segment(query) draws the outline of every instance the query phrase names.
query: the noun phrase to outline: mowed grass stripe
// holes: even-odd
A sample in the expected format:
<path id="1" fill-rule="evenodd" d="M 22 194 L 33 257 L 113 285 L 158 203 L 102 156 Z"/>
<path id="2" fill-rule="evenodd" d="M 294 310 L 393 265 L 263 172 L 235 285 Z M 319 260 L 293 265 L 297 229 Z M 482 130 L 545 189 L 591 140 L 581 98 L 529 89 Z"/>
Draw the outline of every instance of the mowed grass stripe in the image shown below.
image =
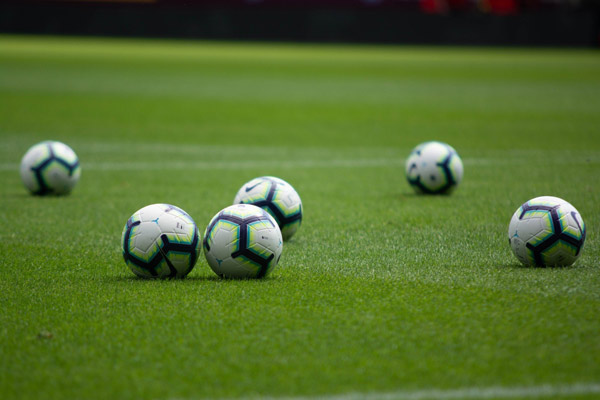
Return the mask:
<path id="1" fill-rule="evenodd" d="M 168 170 L 230 170 L 271 168 L 292 169 L 337 168 L 364 168 L 393 167 L 404 168 L 405 158 L 391 159 L 354 159 L 282 160 L 248 161 L 166 161 L 162 160 L 152 161 L 91 162 L 82 162 L 82 167 L 87 171 L 145 171 Z M 524 160 L 496 159 L 465 159 L 462 163 L 467 166 L 496 166 L 520 164 L 524 165 L 531 162 Z M 563 159 L 557 164 L 580 165 L 590 165 L 593 161 L 578 159 Z M 0 163 L 0 171 L 18 171 L 19 165 L 15 163 Z M 600 163 L 599 159 L 593 162 L 595 164 Z"/>
<path id="2" fill-rule="evenodd" d="M 120 145 L 108 142 L 86 143 L 76 141 L 75 145 L 71 144 L 78 154 L 83 168 L 90 171 L 131 171 L 178 170 L 269 169 L 275 168 L 292 169 L 315 168 L 341 168 L 396 167 L 403 169 L 406 158 L 411 149 L 364 148 L 360 149 L 348 148 L 334 149 L 326 147 L 303 148 L 228 146 L 210 146 L 142 143 L 138 145 Z M 463 162 L 467 166 L 501 166 L 530 165 L 535 169 L 539 163 L 546 162 L 550 156 L 554 165 L 600 165 L 600 151 L 570 151 L 542 152 L 530 149 L 515 148 L 508 151 L 494 152 L 486 151 L 480 152 L 487 156 L 468 156 L 472 153 L 459 151 Z M 24 153 L 27 147 L 17 143 L 8 143 L 0 152 L 5 154 L 5 159 L 11 158 L 15 161 L 0 163 L 0 171 L 16 171 L 19 165 L 18 158 L 20 152 Z"/>
<path id="3" fill-rule="evenodd" d="M 591 395 L 600 394 L 600 383 L 576 383 L 572 384 L 552 384 L 528 386 L 505 387 L 501 386 L 448 389 L 429 389 L 409 391 L 402 390 L 394 392 L 376 393 L 351 393 L 340 395 L 281 397 L 260 397 L 264 400 L 442 400 L 465 399 L 512 399 L 516 398 L 523 399 Z M 258 399 L 255 397 L 249 397 L 246 399 Z M 187 400 L 185 399 L 171 399 L 175 400 Z"/>
<path id="4" fill-rule="evenodd" d="M 191 161 L 166 161 L 144 162 L 127 162 L 93 163 L 85 163 L 85 169 L 93 171 L 109 171 L 113 170 L 120 171 L 148 171 L 169 169 L 170 170 L 221 170 L 225 169 L 234 170 L 253 168 L 273 168 L 273 167 L 290 169 L 315 168 L 350 168 L 399 166 L 403 165 L 403 159 L 357 159 L 339 160 L 306 160 L 284 161 L 273 161 L 269 160 L 261 161 L 235 161 L 229 162 L 217 161 L 213 162 Z M 0 171 L 11 171 L 18 168 L 14 164 L 0 164 Z"/>

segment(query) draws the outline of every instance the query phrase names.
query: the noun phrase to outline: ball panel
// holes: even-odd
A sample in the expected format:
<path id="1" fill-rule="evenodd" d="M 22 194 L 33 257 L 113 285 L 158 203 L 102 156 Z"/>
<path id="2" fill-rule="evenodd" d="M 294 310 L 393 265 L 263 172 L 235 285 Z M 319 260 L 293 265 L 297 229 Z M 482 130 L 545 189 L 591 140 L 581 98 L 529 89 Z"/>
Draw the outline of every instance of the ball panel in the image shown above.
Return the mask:
<path id="1" fill-rule="evenodd" d="M 513 252 L 520 262 L 526 265 L 535 265 L 535 260 L 533 252 L 527 248 L 525 241 L 518 237 L 512 237 L 509 241 L 511 245 Z"/>
<path id="2" fill-rule="evenodd" d="M 74 151 L 70 147 L 63 143 L 54 140 L 51 144 L 53 153 L 56 158 L 62 160 L 69 165 L 73 165 L 78 163 L 78 158 Z"/>
<path id="3" fill-rule="evenodd" d="M 27 165 L 22 163 L 20 170 L 21 179 L 24 185 L 31 193 L 35 194 L 39 192 L 43 187 L 47 187 L 44 182 L 39 182 L 39 181 L 34 170 Z"/>
<path id="4" fill-rule="evenodd" d="M 452 175 L 452 177 L 456 186 L 462 182 L 464 171 L 463 162 L 454 150 L 449 163 L 449 169 Z"/>
<path id="5" fill-rule="evenodd" d="M 444 174 L 443 169 L 435 164 L 429 165 L 422 165 L 420 176 L 422 185 L 424 185 L 428 190 L 432 192 L 436 192 L 442 190 L 449 182 L 446 175 Z"/>
<path id="6" fill-rule="evenodd" d="M 283 240 L 286 241 L 290 239 L 295 233 L 297 231 L 301 224 L 301 219 L 294 221 L 285 225 L 281 231 Z"/>
<path id="7" fill-rule="evenodd" d="M 222 215 L 225 216 L 238 217 L 236 218 L 244 219 L 250 217 L 255 216 L 256 212 L 252 205 L 240 204 L 235 207 L 227 207 L 222 211 Z"/>
<path id="8" fill-rule="evenodd" d="M 49 162 L 39 173 L 44 185 L 52 190 L 56 194 L 64 194 L 69 193 L 76 183 L 79 177 L 76 175 L 70 175 L 70 169 L 63 164 L 54 159 Z"/>
<path id="9" fill-rule="evenodd" d="M 527 240 L 527 241 L 531 246 L 536 247 L 537 247 L 541 245 L 545 242 L 549 240 L 554 236 L 554 232 L 547 230 L 543 230 L 538 232 Z"/>
<path id="10" fill-rule="evenodd" d="M 177 276 L 184 276 L 188 274 L 191 270 L 190 266 L 194 262 L 192 254 L 189 252 L 182 252 L 170 250 L 166 255 L 171 264 L 174 266 L 177 271 Z"/>
<path id="11" fill-rule="evenodd" d="M 239 239 L 240 235 L 239 232 L 240 226 L 230 221 L 223 220 L 219 220 L 211 231 L 207 238 L 210 244 L 210 250 L 215 257 L 222 260 L 230 257 L 233 252 L 239 251 L 240 247 Z"/>
<path id="12" fill-rule="evenodd" d="M 548 248 L 541 253 L 542 260 L 545 266 L 556 266 L 558 267 L 571 265 L 576 260 L 577 256 L 577 248 L 563 241 L 558 240 Z"/>
<path id="13" fill-rule="evenodd" d="M 261 270 L 261 266 L 252 262 L 244 257 L 242 257 L 235 259 L 230 257 L 230 258 L 224 260 L 217 266 L 214 269 L 212 265 L 210 266 L 217 275 L 225 278 L 244 279 L 256 278 L 259 274 Z"/>
<path id="14" fill-rule="evenodd" d="M 284 217 L 289 218 L 301 212 L 301 201 L 296 191 L 290 186 L 280 187 L 275 191 L 272 201 L 272 204 L 279 209 L 279 210 Z"/>
<path id="15" fill-rule="evenodd" d="M 269 221 L 258 221 L 247 225 L 248 234 L 246 248 L 264 259 L 268 259 L 273 253 L 277 257 L 277 252 L 281 247 L 281 235 L 278 231 L 278 228 L 274 227 Z"/>
<path id="16" fill-rule="evenodd" d="M 272 184 L 270 180 L 260 177 L 261 178 L 256 178 L 248 182 L 240 188 L 234 199 L 234 204 L 238 204 L 243 203 L 248 204 L 252 204 L 259 201 L 263 201 L 267 200 L 268 195 L 270 191 Z"/>
<path id="17" fill-rule="evenodd" d="M 528 213 L 520 220 L 522 221 L 520 230 L 523 238 L 525 240 L 533 246 L 537 246 L 543 242 L 551 238 L 554 234 L 554 230 L 552 220 L 550 214 L 547 212 L 544 211 L 540 212 Z"/>
<path id="18" fill-rule="evenodd" d="M 146 269 L 139 266 L 127 260 L 126 259 L 126 263 L 132 272 L 137 276 L 143 278 L 151 278 L 155 276 Z"/>
<path id="19" fill-rule="evenodd" d="M 159 239 L 162 232 L 160 226 L 152 222 L 141 222 L 140 224 L 132 228 L 130 236 L 130 247 L 132 254 L 135 254 L 139 257 L 148 261 L 148 253 L 150 253 L 150 257 L 158 251 L 158 246 L 157 242 Z"/>
<path id="20" fill-rule="evenodd" d="M 559 198 L 552 196 L 541 196 L 534 198 L 526 202 L 527 205 L 532 206 L 542 206 L 553 207 L 559 204 L 566 204 L 567 202 Z"/>
<path id="21" fill-rule="evenodd" d="M 50 158 L 51 153 L 51 149 L 52 141 L 45 141 L 32 146 L 26 153 L 23 159 L 27 159 L 27 162 L 30 167 L 37 167 L 41 165 L 46 159 Z"/>
<path id="22" fill-rule="evenodd" d="M 576 240 L 580 240 L 584 237 L 585 227 L 583 221 L 577 212 L 572 211 L 564 214 L 559 219 L 562 230 L 565 235 L 567 235 Z"/>

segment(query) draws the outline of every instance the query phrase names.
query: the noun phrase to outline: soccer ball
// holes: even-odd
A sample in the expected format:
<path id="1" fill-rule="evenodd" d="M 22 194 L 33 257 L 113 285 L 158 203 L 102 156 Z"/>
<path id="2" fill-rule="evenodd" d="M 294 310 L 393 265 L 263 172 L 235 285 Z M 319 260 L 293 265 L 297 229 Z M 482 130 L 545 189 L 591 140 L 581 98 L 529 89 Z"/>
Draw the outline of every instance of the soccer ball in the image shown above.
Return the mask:
<path id="1" fill-rule="evenodd" d="M 574 263 L 581 253 L 586 237 L 586 228 L 582 218 L 577 210 L 569 203 L 557 197 L 543 196 L 528 201 L 516 210 L 510 222 L 508 232 L 509 243 L 516 257 L 525 265 L 548 266 L 568 266 Z"/>
<path id="2" fill-rule="evenodd" d="M 80 178 L 81 170 L 78 158 L 74 151 L 70 147 L 63 143 L 56 141 L 44 141 L 33 146 L 28 150 L 22 159 L 20 169 L 20 175 L 25 186 L 32 194 L 39 195 L 46 195 L 51 194 L 60 195 L 69 194 Z"/>
<path id="3" fill-rule="evenodd" d="M 268 176 L 264 176 L 252 180 L 243 185 L 237 193 L 234 199 L 234 204 L 251 204 L 266 210 L 270 215 L 274 217 L 281 230 L 283 240 L 288 240 L 293 236 L 301 224 L 302 218 L 302 205 L 301 200 L 297 192 L 290 184 L 279 178 Z"/>
<path id="4" fill-rule="evenodd" d="M 218 276 L 229 278 L 262 278 L 271 272 L 279 262 L 283 247 L 281 231 L 273 217 L 262 209 L 252 205 L 242 204 L 236 204 L 228 207 L 219 212 L 210 222 L 205 231 L 203 244 L 206 259 L 209 265 Z"/>
<path id="5" fill-rule="evenodd" d="M 168 204 L 153 204 L 140 209 L 129 218 L 122 232 L 122 247 L 124 260 L 134 274 L 146 278 L 160 278 L 185 277 L 193 268 L 197 260 L 200 250 L 201 242 L 198 229 L 194 221 L 186 212 L 179 208 Z"/>
<path id="6" fill-rule="evenodd" d="M 408 182 L 418 194 L 448 194 L 452 192 L 461 181 L 463 176 L 463 166 L 462 161 L 455 150 L 450 145 L 437 141 L 430 141 L 418 145 L 410 154 L 405 164 L 406 175 Z"/>

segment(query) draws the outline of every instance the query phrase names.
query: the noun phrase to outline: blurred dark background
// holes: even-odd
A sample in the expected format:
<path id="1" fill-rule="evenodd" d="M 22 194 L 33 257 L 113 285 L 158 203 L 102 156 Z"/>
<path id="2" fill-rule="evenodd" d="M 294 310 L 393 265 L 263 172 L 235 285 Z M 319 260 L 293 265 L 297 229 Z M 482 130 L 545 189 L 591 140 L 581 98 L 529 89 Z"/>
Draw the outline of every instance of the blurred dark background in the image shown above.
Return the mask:
<path id="1" fill-rule="evenodd" d="M 0 33 L 145 37 L 191 38 L 221 40 L 252 40 L 330 42 L 417 44 L 554 46 L 600 47 L 600 0 L 222 0 L 218 1 L 202 0 L 69 0 L 7 1 L 0 2 Z"/>

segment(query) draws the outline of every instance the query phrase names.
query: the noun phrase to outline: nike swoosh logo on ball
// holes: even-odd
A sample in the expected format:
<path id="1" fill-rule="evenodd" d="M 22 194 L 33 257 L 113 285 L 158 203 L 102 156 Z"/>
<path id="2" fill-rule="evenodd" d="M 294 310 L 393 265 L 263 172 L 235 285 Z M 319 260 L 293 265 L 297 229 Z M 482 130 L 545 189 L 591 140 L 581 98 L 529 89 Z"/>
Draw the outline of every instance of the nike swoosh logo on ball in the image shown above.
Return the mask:
<path id="1" fill-rule="evenodd" d="M 245 188 L 245 192 L 249 192 L 250 191 L 262 183 L 263 182 L 260 182 L 252 186 L 248 187 Z"/>

